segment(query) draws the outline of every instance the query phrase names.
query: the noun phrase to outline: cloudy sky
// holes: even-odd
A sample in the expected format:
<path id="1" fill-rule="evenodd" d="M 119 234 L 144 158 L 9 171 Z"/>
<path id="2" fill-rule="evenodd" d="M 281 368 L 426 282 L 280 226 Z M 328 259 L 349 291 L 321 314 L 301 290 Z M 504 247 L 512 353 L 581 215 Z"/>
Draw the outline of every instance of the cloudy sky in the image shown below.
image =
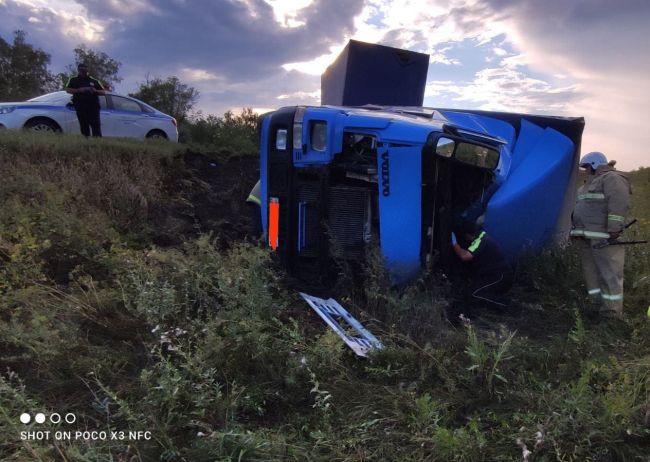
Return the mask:
<path id="1" fill-rule="evenodd" d="M 431 55 L 425 101 L 426 106 L 487 109 L 583 117 L 587 118 L 582 151 L 601 150 L 626 170 L 650 165 L 650 129 L 646 128 L 645 112 L 650 110 L 650 41 L 647 36 L 650 25 L 650 0 L 253 0 L 0 0 L 0 36 L 11 41 L 13 29 L 26 30 L 28 41 L 52 55 L 52 71 L 62 71 L 73 59 L 72 49 L 82 43 L 122 62 L 121 74 L 124 80 L 116 90 L 123 93 L 135 90 L 148 76 L 164 78 L 173 74 L 200 91 L 199 110 L 220 115 L 227 109 L 250 107 L 262 110 L 295 104 L 319 104 L 320 75 L 351 38 L 427 53 Z"/>

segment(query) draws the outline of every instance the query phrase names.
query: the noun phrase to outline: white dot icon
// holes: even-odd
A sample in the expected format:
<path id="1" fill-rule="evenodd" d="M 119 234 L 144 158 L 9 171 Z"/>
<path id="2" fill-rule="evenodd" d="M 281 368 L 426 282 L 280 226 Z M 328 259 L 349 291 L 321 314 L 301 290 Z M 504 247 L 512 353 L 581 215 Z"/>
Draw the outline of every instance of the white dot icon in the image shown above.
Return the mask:
<path id="1" fill-rule="evenodd" d="M 46 418 L 45 419 L 45 415 L 43 413 L 39 413 L 35 415 L 35 421 L 40 424 L 44 423 Z"/>
<path id="2" fill-rule="evenodd" d="M 20 417 L 20 421 L 24 424 L 28 424 L 30 422 L 31 418 L 30 414 L 26 413 L 22 413 Z"/>

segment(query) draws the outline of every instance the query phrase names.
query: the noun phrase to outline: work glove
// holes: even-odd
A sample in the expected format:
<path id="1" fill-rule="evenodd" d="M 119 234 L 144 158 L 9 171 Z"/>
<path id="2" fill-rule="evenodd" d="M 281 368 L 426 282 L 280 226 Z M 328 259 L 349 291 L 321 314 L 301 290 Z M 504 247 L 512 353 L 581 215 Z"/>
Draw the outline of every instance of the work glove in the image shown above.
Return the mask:
<path id="1" fill-rule="evenodd" d="M 457 243 L 457 239 L 454 232 L 452 232 L 451 235 L 451 240 L 452 246 L 455 246 Z"/>

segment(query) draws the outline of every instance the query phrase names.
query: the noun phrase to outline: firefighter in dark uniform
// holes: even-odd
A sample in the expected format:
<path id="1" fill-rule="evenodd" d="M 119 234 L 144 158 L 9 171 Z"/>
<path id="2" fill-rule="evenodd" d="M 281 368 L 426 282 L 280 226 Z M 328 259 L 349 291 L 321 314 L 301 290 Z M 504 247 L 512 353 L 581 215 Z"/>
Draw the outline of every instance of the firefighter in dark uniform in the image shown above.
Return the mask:
<path id="1" fill-rule="evenodd" d="M 454 252 L 460 260 L 468 266 L 470 277 L 468 293 L 468 298 L 477 305 L 485 306 L 496 310 L 500 310 L 508 306 L 510 302 L 506 295 L 507 291 L 511 288 L 513 281 L 513 272 L 510 264 L 496 241 L 489 236 L 475 222 L 465 221 L 456 230 L 460 241 L 456 238 L 456 234 L 452 232 L 452 245 Z"/>
<path id="2" fill-rule="evenodd" d="M 93 137 L 101 137 L 100 106 L 98 95 L 105 95 L 104 89 L 100 82 L 93 77 L 89 76 L 87 66 L 82 63 L 77 66 L 78 74 L 71 77 L 66 85 L 66 91 L 71 94 L 73 103 L 79 123 L 81 133 L 86 137 L 90 136 L 91 132 Z"/>

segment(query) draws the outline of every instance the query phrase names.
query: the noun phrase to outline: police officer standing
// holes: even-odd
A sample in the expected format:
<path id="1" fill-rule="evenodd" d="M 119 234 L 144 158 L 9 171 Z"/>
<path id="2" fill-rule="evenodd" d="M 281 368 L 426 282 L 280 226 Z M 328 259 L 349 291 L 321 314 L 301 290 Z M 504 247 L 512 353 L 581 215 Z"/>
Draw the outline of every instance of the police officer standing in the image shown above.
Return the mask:
<path id="1" fill-rule="evenodd" d="M 608 162 L 604 154 L 597 152 L 591 152 L 583 157 L 580 162 L 580 167 L 587 170 L 587 180 L 577 193 L 577 199 L 572 217 L 573 225 L 571 236 L 575 237 L 580 249 L 583 271 L 589 296 L 595 304 L 600 306 L 600 314 L 607 316 L 621 317 L 623 308 L 623 276 L 625 251 L 623 245 L 613 245 L 625 228 L 625 221 L 630 205 L 631 188 L 628 179 L 621 173 L 615 170 L 613 166 L 615 162 Z"/>
<path id="2" fill-rule="evenodd" d="M 71 94 L 73 103 L 79 123 L 81 133 L 86 137 L 90 136 L 92 130 L 92 137 L 101 137 L 100 106 L 98 95 L 105 95 L 104 89 L 100 82 L 88 74 L 88 69 L 86 65 L 82 63 L 77 66 L 78 74 L 71 77 L 66 85 L 66 91 Z"/>

